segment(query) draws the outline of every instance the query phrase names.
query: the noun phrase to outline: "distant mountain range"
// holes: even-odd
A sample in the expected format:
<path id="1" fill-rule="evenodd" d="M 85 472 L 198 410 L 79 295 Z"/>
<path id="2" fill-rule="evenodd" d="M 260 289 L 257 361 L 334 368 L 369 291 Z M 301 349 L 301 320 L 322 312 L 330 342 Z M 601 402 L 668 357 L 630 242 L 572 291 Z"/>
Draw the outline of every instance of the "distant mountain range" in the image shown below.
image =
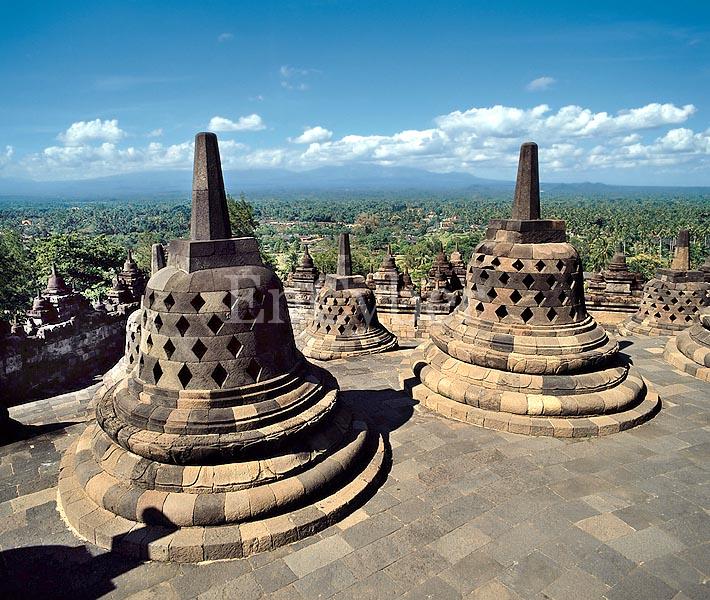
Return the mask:
<path id="1" fill-rule="evenodd" d="M 231 194 L 246 193 L 268 193 L 308 191 L 319 192 L 331 191 L 346 192 L 405 191 L 475 191 L 504 192 L 513 188 L 514 182 L 479 178 L 465 173 L 435 173 L 419 169 L 370 165 L 358 165 L 343 167 L 323 167 L 308 171 L 296 172 L 280 169 L 256 169 L 224 171 L 225 185 Z M 191 170 L 175 170 L 124 174 L 85 180 L 41 182 L 9 178 L 0 178 L 0 197 L 30 197 L 64 199 L 114 199 L 189 196 L 192 174 Z M 681 190 L 685 193 L 710 193 L 710 188 L 699 188 L 619 186 L 594 183 L 542 183 L 543 192 L 556 195 L 563 194 L 624 195 L 646 191 L 658 193 Z"/>

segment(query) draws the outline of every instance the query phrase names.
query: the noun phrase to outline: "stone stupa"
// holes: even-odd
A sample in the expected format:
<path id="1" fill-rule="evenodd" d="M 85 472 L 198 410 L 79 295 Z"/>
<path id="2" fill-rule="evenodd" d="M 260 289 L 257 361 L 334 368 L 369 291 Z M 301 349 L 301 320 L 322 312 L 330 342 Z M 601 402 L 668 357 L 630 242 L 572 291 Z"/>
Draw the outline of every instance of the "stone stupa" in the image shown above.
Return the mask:
<path id="1" fill-rule="evenodd" d="M 96 398 L 96 419 L 66 452 L 61 463 L 58 506 L 73 531 L 94 544 L 143 559 L 184 562 L 240 557 L 280 546 L 312 534 L 340 519 L 378 483 L 385 458 L 384 441 L 348 409 L 339 398 L 337 382 L 328 372 L 307 362 L 295 347 L 281 282 L 262 262 L 254 237 L 232 238 L 216 136 L 210 132 L 196 135 L 190 240 L 175 240 L 169 243 L 167 265 L 152 274 L 143 298 L 140 344 L 135 368 Z"/>
<path id="2" fill-rule="evenodd" d="M 703 272 L 690 270 L 689 230 L 680 230 L 678 237 L 673 260 L 670 269 L 658 269 L 655 276 L 644 285 L 643 298 L 637 312 L 619 325 L 618 330 L 621 335 L 644 335 L 651 336 L 674 335 L 698 322 L 700 312 L 703 307 L 710 305 L 710 284 L 705 282 Z"/>
<path id="3" fill-rule="evenodd" d="M 664 357 L 670 365 L 699 379 L 710 382 L 710 307 L 704 307 L 700 314 L 698 322 L 669 339 L 665 348 Z"/>
<path id="4" fill-rule="evenodd" d="M 486 427 L 516 433 L 570 437 L 605 435 L 632 427 L 652 417 L 660 409 L 660 401 L 631 366 L 627 357 L 619 353 L 618 343 L 587 314 L 584 301 L 582 265 L 577 251 L 566 240 L 565 221 L 540 219 L 539 183 L 537 144 L 525 143 L 521 147 L 512 219 L 490 221 L 484 241 L 475 249 L 468 267 L 466 289 L 467 301 L 448 317 L 431 325 L 431 340 L 420 346 L 404 364 L 403 384 L 416 401 L 447 416 Z"/>
<path id="5" fill-rule="evenodd" d="M 328 274 L 324 285 L 317 295 L 313 319 L 300 336 L 303 352 L 307 357 L 322 360 L 328 360 L 352 356 L 386 351 L 397 346 L 397 338 L 379 323 L 377 314 L 375 294 L 366 286 L 363 276 L 352 276 L 352 269 L 349 234 L 343 232 L 339 239 L 339 250 L 337 275 Z"/>

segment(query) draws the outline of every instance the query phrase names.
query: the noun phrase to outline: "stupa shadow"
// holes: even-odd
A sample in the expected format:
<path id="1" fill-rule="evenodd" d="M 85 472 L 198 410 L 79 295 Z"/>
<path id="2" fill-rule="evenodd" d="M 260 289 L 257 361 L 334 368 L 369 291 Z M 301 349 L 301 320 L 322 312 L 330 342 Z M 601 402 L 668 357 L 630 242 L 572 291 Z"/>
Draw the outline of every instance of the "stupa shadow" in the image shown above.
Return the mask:
<path id="1" fill-rule="evenodd" d="M 0 596 L 10 598 L 34 598 L 55 599 L 68 598 L 84 600 L 91 600 L 102 597 L 116 589 L 113 579 L 128 572 L 142 564 L 143 560 L 126 556 L 113 550 L 117 540 L 113 539 L 112 550 L 96 555 L 92 554 L 85 545 L 78 546 L 58 545 L 38 545 L 6 550 L 0 553 L 0 574 L 4 588 Z M 151 528 L 150 534 L 156 540 L 168 535 L 177 529 L 173 524 L 165 524 L 160 528 Z M 162 519 L 162 515 L 155 514 L 155 520 Z M 158 513 L 157 509 L 147 509 L 146 513 L 151 511 Z"/>
<path id="2" fill-rule="evenodd" d="M 71 426 L 83 423 L 85 421 L 71 421 L 51 423 L 40 425 L 26 425 L 12 419 L 10 419 L 6 424 L 4 428 L 4 434 L 1 439 L 0 443 L 0 447 L 14 443 L 29 440 L 38 436 L 48 434 L 59 431 Z"/>
<path id="3" fill-rule="evenodd" d="M 386 442 L 389 442 L 389 434 L 405 424 L 412 416 L 414 412 L 414 407 L 418 402 L 407 396 L 404 392 L 391 388 L 384 388 L 379 390 L 363 389 L 353 389 L 341 391 L 340 394 L 343 400 L 353 411 L 359 417 L 369 422 L 373 428 L 384 437 Z"/>

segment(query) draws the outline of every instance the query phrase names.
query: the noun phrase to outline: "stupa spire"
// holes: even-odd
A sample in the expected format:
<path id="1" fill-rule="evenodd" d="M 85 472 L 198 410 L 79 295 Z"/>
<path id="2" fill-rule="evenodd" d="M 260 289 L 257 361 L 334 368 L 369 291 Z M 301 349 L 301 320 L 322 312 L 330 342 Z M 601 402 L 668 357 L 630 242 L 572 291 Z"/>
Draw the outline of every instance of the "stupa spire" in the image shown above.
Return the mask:
<path id="1" fill-rule="evenodd" d="M 674 257 L 672 263 L 671 268 L 675 270 L 686 271 L 690 270 L 689 231 L 688 229 L 681 229 L 678 234 Z"/>
<path id="2" fill-rule="evenodd" d="M 540 201 L 538 155 L 538 145 L 532 141 L 521 144 L 512 215 L 512 220 L 531 220 L 540 219 Z"/>
<path id="3" fill-rule="evenodd" d="M 232 237 L 218 145 L 217 136 L 213 133 L 202 132 L 196 135 L 195 143 L 192 198 L 191 240 L 207 240 L 226 239 Z"/>
<path id="4" fill-rule="evenodd" d="M 341 233 L 339 239 L 339 250 L 337 270 L 337 275 L 344 276 L 352 276 L 352 262 L 349 237 L 349 233 Z"/>

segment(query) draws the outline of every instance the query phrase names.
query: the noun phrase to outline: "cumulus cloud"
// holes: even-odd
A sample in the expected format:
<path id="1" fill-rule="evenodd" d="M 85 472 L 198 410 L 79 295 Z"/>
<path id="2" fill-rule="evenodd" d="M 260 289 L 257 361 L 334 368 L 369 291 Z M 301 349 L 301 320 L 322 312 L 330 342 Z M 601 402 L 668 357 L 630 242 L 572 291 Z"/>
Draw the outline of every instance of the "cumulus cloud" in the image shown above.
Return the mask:
<path id="1" fill-rule="evenodd" d="M 553 77 L 547 76 L 543 76 L 535 79 L 531 81 L 525 86 L 528 91 L 543 91 L 549 89 L 556 81 Z"/>
<path id="2" fill-rule="evenodd" d="M 157 128 L 152 130 L 147 134 L 148 136 L 149 137 L 161 137 L 164 133 L 162 128 Z"/>
<path id="3" fill-rule="evenodd" d="M 233 34 L 228 32 L 220 33 L 217 37 L 217 42 L 220 43 L 224 43 L 233 39 L 234 35 Z"/>
<path id="4" fill-rule="evenodd" d="M 316 142 L 322 142 L 331 139 L 333 132 L 321 126 L 306 127 L 304 132 L 299 136 L 290 140 L 295 143 L 304 144 L 308 144 Z"/>
<path id="5" fill-rule="evenodd" d="M 254 113 L 246 116 L 240 116 L 236 122 L 224 117 L 218 116 L 212 117 L 208 125 L 208 130 L 216 132 L 251 131 L 258 131 L 266 128 L 260 115 Z"/>
<path id="6" fill-rule="evenodd" d="M 560 178 L 579 179 L 584 174 L 616 169 L 621 172 L 633 168 L 652 168 L 649 174 L 657 175 L 658 167 L 697 170 L 710 168 L 710 129 L 696 133 L 684 123 L 697 111 L 693 105 L 678 106 L 670 103 L 652 103 L 612 113 L 571 105 L 554 109 L 546 104 L 531 107 L 489 106 L 454 111 L 434 118 L 431 127 L 405 130 L 387 134 L 374 133 L 366 135 L 351 133 L 336 139 L 331 131 L 319 125 L 310 127 L 284 147 L 252 148 L 232 140 L 219 141 L 224 168 L 264 168 L 277 167 L 300 170 L 326 165 L 368 164 L 407 166 L 440 172 L 463 171 L 488 176 L 509 178 L 514 171 L 520 142 L 531 139 L 538 142 L 545 178 L 558 173 Z M 146 147 L 126 147 L 119 142 L 123 135 L 116 121 L 94 122 L 74 124 L 59 136 L 64 145 L 52 145 L 37 153 L 13 160 L 12 169 L 20 165 L 35 178 L 75 178 L 154 169 L 190 168 L 193 145 L 191 141 L 167 145 L 152 140 Z M 262 118 L 255 114 L 232 121 L 223 117 L 214 117 L 209 124 L 212 131 L 236 131 L 255 130 L 264 128 Z"/>
<path id="7" fill-rule="evenodd" d="M 97 118 L 91 121 L 79 121 L 72 124 L 68 129 L 57 136 L 58 140 L 69 146 L 80 145 L 88 142 L 101 141 L 116 142 L 126 136 L 125 132 L 119 128 L 117 119 L 103 120 Z"/>
<path id="8" fill-rule="evenodd" d="M 310 88 L 305 80 L 309 75 L 320 73 L 318 70 L 295 67 L 287 65 L 282 65 L 279 70 L 281 81 L 281 86 L 285 89 L 289 90 L 304 91 Z"/>

